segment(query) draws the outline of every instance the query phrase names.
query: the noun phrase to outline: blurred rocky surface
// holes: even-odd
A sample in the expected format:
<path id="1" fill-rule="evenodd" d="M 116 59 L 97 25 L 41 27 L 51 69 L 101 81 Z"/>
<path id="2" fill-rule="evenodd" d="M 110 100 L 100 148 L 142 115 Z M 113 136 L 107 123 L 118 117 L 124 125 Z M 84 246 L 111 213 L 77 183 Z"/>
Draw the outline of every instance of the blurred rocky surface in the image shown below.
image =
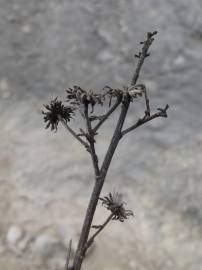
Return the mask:
<path id="1" fill-rule="evenodd" d="M 93 180 L 90 159 L 84 150 L 61 127 L 57 134 L 44 130 L 41 113 L 42 104 L 56 96 L 64 96 L 64 88 L 77 84 L 86 88 L 101 89 L 106 85 L 120 87 L 129 83 L 133 73 L 135 60 L 133 56 L 139 49 L 139 41 L 143 40 L 147 31 L 159 30 L 159 33 L 151 49 L 151 56 L 145 63 L 140 80 L 148 86 L 152 109 L 168 104 L 170 105 L 169 118 L 155 120 L 129 135 L 121 143 L 114 157 L 103 193 L 115 190 L 122 191 L 130 209 L 134 209 L 135 217 L 124 224 L 113 222 L 100 236 L 94 247 L 85 260 L 84 269 L 93 270 L 97 268 L 107 270 L 135 269 L 142 270 L 178 269 L 200 270 L 202 266 L 202 203 L 201 199 L 202 189 L 202 134 L 201 130 L 202 122 L 201 112 L 202 102 L 201 88 L 202 82 L 202 16 L 202 0 L 163 1 L 159 0 L 118 0 L 106 1 L 90 0 L 84 1 L 72 0 L 0 0 L 0 114 L 0 215 L 0 268 L 6 270 L 62 269 L 69 240 L 73 238 L 73 249 L 75 249 Z M 105 125 L 105 131 L 100 134 L 97 149 L 102 158 L 109 141 L 116 115 Z M 130 111 L 127 124 L 133 123 L 141 108 L 136 102 Z M 98 224 L 104 220 L 107 214 L 105 210 L 99 207 L 95 220 Z M 74 127 L 78 123 L 73 121 Z"/>

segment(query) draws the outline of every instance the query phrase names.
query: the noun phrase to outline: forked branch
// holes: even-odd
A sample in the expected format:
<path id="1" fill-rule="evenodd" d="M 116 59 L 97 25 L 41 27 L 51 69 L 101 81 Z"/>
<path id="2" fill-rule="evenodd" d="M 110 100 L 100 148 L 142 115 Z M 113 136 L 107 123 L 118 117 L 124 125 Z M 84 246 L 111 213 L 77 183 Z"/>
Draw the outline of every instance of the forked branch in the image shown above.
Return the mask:
<path id="1" fill-rule="evenodd" d="M 156 109 L 160 112 L 154 113 L 154 114 L 149 116 L 145 116 L 142 118 L 138 119 L 138 120 L 135 124 L 128 128 L 123 131 L 122 131 L 121 135 L 122 137 L 131 131 L 132 131 L 142 125 L 156 118 L 161 117 L 167 118 L 167 111 L 169 107 L 168 103 L 163 109 L 161 108 Z"/>
<path id="2" fill-rule="evenodd" d="M 88 249 L 93 243 L 95 238 L 106 226 L 111 220 L 112 219 L 114 214 L 112 213 L 111 213 L 104 223 L 101 225 L 96 225 L 91 227 L 98 230 L 89 238 L 89 239 L 86 244 L 85 251 L 85 253 Z"/>
<path id="3" fill-rule="evenodd" d="M 94 132 L 96 132 L 101 126 L 109 117 L 116 109 L 119 105 L 121 103 L 121 99 L 118 97 L 115 103 L 109 110 L 106 114 L 102 116 L 100 120 L 93 129 Z"/>
<path id="4" fill-rule="evenodd" d="M 86 136 L 89 142 L 90 150 L 90 152 L 94 168 L 96 178 L 97 178 L 100 172 L 99 166 L 98 163 L 98 158 L 95 149 L 95 138 L 94 140 L 95 133 L 92 129 L 91 125 L 91 121 L 89 120 L 88 109 L 88 103 L 84 104 L 84 114 L 86 122 L 87 136 Z"/>
<path id="5" fill-rule="evenodd" d="M 65 128 L 72 134 L 74 138 L 80 142 L 86 149 L 88 151 L 89 151 L 89 147 L 88 143 L 87 143 L 78 136 L 74 130 L 70 127 L 69 126 L 64 120 L 65 119 L 60 118 L 62 117 L 60 116 L 57 117 L 61 120 L 60 121 Z"/>

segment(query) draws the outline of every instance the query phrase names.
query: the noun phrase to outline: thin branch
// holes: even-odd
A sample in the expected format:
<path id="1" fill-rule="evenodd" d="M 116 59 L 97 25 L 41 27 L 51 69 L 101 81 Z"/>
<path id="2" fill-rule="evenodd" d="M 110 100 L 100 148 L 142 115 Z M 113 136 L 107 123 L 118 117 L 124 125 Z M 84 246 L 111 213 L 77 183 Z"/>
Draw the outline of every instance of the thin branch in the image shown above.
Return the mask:
<path id="1" fill-rule="evenodd" d="M 153 36 L 157 34 L 157 31 L 156 31 L 152 33 L 148 32 L 147 34 L 147 38 L 146 41 L 140 43 L 144 45 L 143 46 L 141 52 L 140 51 L 138 55 L 135 55 L 139 60 L 137 64 L 135 72 L 131 82 L 131 85 L 136 85 L 137 81 L 139 77 L 140 71 L 146 57 L 147 58 L 149 56 L 148 51 L 154 39 Z"/>
<path id="2" fill-rule="evenodd" d="M 90 147 L 90 153 L 91 155 L 94 168 L 96 178 L 100 173 L 100 171 L 98 163 L 98 158 L 95 151 L 95 145 L 94 147 L 95 140 L 94 138 L 95 134 L 93 130 L 92 131 L 91 122 L 89 119 L 88 110 L 88 104 L 85 104 L 84 110 L 84 114 L 86 121 L 87 131 L 86 138 L 88 139 Z"/>
<path id="3" fill-rule="evenodd" d="M 104 115 L 96 116 L 97 115 L 93 115 L 89 117 L 89 119 L 92 123 L 94 121 L 103 120 L 101 119 L 105 116 Z"/>
<path id="4" fill-rule="evenodd" d="M 96 125 L 93 129 L 94 134 L 100 127 L 108 118 L 115 110 L 119 105 L 121 102 L 121 101 L 118 97 L 115 103 L 108 112 L 104 115 L 103 115 L 101 119 Z"/>
<path id="5" fill-rule="evenodd" d="M 121 132 L 127 113 L 129 108 L 130 102 L 129 97 L 126 97 L 126 100 L 122 102 L 121 112 L 115 129 L 114 133 L 112 138 L 108 149 L 103 162 L 101 169 L 101 174 L 104 179 L 106 175 L 112 159 L 113 155 L 120 140 L 122 136 L 121 137 Z"/>
<path id="6" fill-rule="evenodd" d="M 82 137 L 86 137 L 87 134 L 80 128 L 80 133 L 77 134 L 77 136 Z M 99 133 L 94 133 L 94 136 L 98 134 Z"/>
<path id="7" fill-rule="evenodd" d="M 150 116 L 150 109 L 149 98 L 147 94 L 146 86 L 143 84 L 140 84 L 133 86 L 131 90 L 129 90 L 129 94 L 132 98 L 135 97 L 136 99 L 137 95 L 141 96 L 144 95 L 145 102 L 146 108 L 145 112 L 145 116 Z"/>
<path id="8" fill-rule="evenodd" d="M 86 249 L 85 253 L 86 252 L 88 248 L 92 245 L 95 238 L 105 227 L 107 225 L 114 215 L 114 213 L 111 213 L 110 215 L 102 225 L 94 226 L 91 227 L 93 228 L 97 228 L 97 230 L 90 238 L 87 242 L 86 245 Z"/>
<path id="9" fill-rule="evenodd" d="M 151 121 L 151 120 L 156 118 L 161 117 L 167 118 L 167 111 L 169 107 L 169 105 L 166 105 L 164 109 L 160 108 L 157 109 L 160 111 L 150 116 L 144 116 L 144 117 L 139 119 L 135 124 L 128 128 L 123 131 L 122 131 L 121 135 L 122 137 L 129 132 L 146 123 L 147 122 Z"/>
<path id="10" fill-rule="evenodd" d="M 89 147 L 88 143 L 87 143 L 83 140 L 76 134 L 72 128 L 70 128 L 64 120 L 65 119 L 62 119 L 59 115 L 58 117 L 63 126 L 77 139 L 81 144 L 85 146 L 86 150 L 89 151 Z"/>
<path id="11" fill-rule="evenodd" d="M 147 93 L 146 86 L 145 85 L 141 85 L 143 86 L 143 92 L 145 99 L 146 109 L 145 114 L 146 116 L 150 116 L 150 108 L 149 99 Z"/>
<path id="12" fill-rule="evenodd" d="M 71 238 L 69 242 L 68 253 L 65 266 L 65 270 L 69 270 L 69 265 L 71 253 L 72 245 L 72 240 Z"/>

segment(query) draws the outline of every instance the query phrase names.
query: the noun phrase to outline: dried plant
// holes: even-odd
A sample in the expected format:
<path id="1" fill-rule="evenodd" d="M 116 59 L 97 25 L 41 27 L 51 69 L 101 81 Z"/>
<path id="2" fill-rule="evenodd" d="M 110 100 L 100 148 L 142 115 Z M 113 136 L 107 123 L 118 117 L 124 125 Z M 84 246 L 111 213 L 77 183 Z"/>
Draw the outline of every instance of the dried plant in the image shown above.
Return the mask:
<path id="1" fill-rule="evenodd" d="M 122 222 L 130 216 L 133 216 L 133 212 L 130 210 L 126 210 L 124 207 L 124 205 L 127 203 L 122 200 L 122 194 L 116 192 L 112 195 L 110 192 L 109 195 L 104 197 L 105 198 L 100 198 L 101 202 L 102 200 L 102 205 L 104 205 L 107 209 L 111 211 L 112 216 L 112 220 L 118 220 Z"/>
<path id="2" fill-rule="evenodd" d="M 168 104 L 163 108 L 158 108 L 156 113 L 151 113 L 149 99 L 146 86 L 143 84 L 137 84 L 140 72 L 145 59 L 150 55 L 149 49 L 157 32 L 148 32 L 145 41 L 141 42 L 142 47 L 140 52 L 134 56 L 139 59 L 130 85 L 126 86 L 121 89 L 115 89 L 105 85 L 102 91 L 98 93 L 92 90 L 88 91 L 78 86 L 74 86 L 66 91 L 67 95 L 65 100 L 66 106 L 60 101 L 56 99 L 52 100 L 49 105 L 44 105 L 46 111 L 42 111 L 46 127 L 56 131 L 59 123 L 60 123 L 73 135 L 75 139 L 83 145 L 91 157 L 93 165 L 95 177 L 94 187 L 92 192 L 81 232 L 79 241 L 72 266 L 69 266 L 69 259 L 71 255 L 71 240 L 70 243 L 65 270 L 80 270 L 87 250 L 91 245 L 96 237 L 105 227 L 111 220 L 117 220 L 123 222 L 131 216 L 133 216 L 133 211 L 124 209 L 126 204 L 122 199 L 121 193 L 116 193 L 100 198 L 100 194 L 113 156 L 120 140 L 127 134 L 142 125 L 158 117 L 167 117 Z M 100 166 L 95 147 L 96 142 L 95 138 L 101 126 L 120 105 L 121 107 L 120 114 L 114 130 L 112 138 L 102 164 Z M 143 116 L 135 121 L 133 125 L 123 130 L 123 125 L 125 121 L 129 107 L 138 97 L 143 97 L 145 101 L 145 108 Z M 109 216 L 102 225 L 96 225 L 92 226 L 92 222 L 99 199 L 102 201 L 102 205 L 111 212 Z M 68 123 L 76 115 L 76 111 L 80 113 L 86 126 L 85 130 L 80 128 L 77 132 L 72 129 Z M 107 101 L 109 107 L 108 112 L 102 115 L 95 115 L 94 110 L 95 106 L 102 106 Z M 90 236 L 91 229 L 97 230 Z"/>

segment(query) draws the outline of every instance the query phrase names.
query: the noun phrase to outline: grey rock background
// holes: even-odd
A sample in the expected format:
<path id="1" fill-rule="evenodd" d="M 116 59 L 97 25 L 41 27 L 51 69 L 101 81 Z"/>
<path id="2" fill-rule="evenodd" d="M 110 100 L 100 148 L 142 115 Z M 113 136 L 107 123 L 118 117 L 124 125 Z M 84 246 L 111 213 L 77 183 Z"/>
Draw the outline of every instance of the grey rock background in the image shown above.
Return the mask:
<path id="1" fill-rule="evenodd" d="M 183 269 L 198 270 L 202 269 L 202 183 L 201 179 L 202 145 L 201 116 L 202 96 L 201 92 L 202 84 L 202 0 L 167 0 L 112 0 L 108 1 L 88 0 L 84 1 L 74 0 L 0 0 L 0 179 L 0 267 L 5 270 L 30 269 L 62 269 L 69 239 L 73 237 L 73 246 L 75 247 L 91 189 L 93 184 L 90 160 L 83 149 L 61 128 L 57 134 L 44 130 L 41 113 L 42 104 L 56 96 L 64 96 L 64 89 L 77 83 L 85 88 L 101 89 L 107 84 L 113 87 L 120 87 L 129 83 L 133 73 L 135 61 L 133 54 L 139 51 L 139 43 L 148 31 L 158 30 L 159 33 L 151 49 L 151 56 L 145 63 L 140 79 L 148 88 L 153 110 L 168 103 L 170 106 L 169 119 L 158 119 L 146 125 L 130 135 L 121 143 L 113 161 L 103 193 L 121 189 L 130 208 L 134 210 L 136 217 L 123 224 L 113 223 L 105 230 L 87 257 L 83 269 L 118 270 L 122 269 L 155 270 Z M 104 132 L 99 137 L 98 151 L 102 158 L 111 133 L 116 114 L 108 123 Z M 131 110 L 128 119 L 128 126 L 140 112 L 141 107 L 135 104 Z M 102 222 L 107 214 L 105 210 L 99 207 L 96 217 L 96 223 Z"/>

